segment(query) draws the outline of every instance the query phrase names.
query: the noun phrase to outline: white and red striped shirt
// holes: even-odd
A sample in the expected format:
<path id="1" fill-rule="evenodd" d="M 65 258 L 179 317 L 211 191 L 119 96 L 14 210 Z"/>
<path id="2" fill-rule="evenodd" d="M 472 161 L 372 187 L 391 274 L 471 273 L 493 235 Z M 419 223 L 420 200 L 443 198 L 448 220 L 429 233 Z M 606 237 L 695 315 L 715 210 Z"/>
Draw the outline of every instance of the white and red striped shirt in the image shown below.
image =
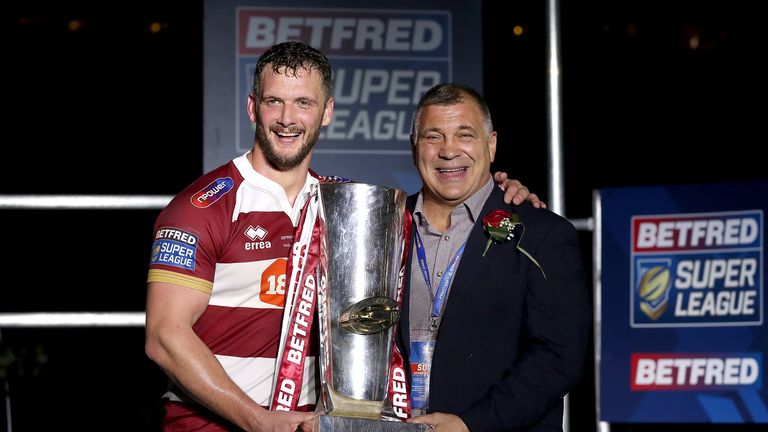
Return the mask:
<path id="1" fill-rule="evenodd" d="M 255 401 L 266 408 L 270 402 L 285 299 L 286 267 L 295 227 L 313 184 L 318 183 L 318 179 L 310 175 L 292 207 L 280 185 L 257 173 L 244 155 L 204 175 L 174 198 L 157 218 L 148 282 L 166 282 L 211 294 L 208 306 L 193 327 L 195 332 L 214 354 L 234 382 Z M 312 410 L 316 402 L 315 367 L 317 352 L 317 337 L 313 336 L 306 362 L 298 410 Z M 175 401 L 192 401 L 177 387 L 173 386 L 166 396 Z"/>

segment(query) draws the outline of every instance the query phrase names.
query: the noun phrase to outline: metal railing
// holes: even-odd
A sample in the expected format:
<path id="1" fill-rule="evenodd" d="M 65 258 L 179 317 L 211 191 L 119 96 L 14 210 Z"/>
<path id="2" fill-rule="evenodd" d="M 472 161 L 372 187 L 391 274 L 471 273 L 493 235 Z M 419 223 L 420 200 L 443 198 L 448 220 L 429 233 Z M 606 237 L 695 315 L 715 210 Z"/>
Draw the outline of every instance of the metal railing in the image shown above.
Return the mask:
<path id="1" fill-rule="evenodd" d="M 75 209 L 142 210 L 163 209 L 173 197 L 169 195 L 0 195 L 0 210 L 52 210 Z M 34 328 L 47 327 L 51 328 L 74 327 L 143 327 L 145 323 L 145 312 L 73 312 L 69 313 L 49 312 L 34 312 L 32 313 L 0 313 L 0 328 Z"/>
<path id="2" fill-rule="evenodd" d="M 77 312 L 69 313 L 47 312 L 36 312 L 34 313 L 0 313 L 0 328 L 34 328 L 47 327 L 51 328 L 74 327 L 143 327 L 145 323 L 145 312 Z"/>
<path id="3" fill-rule="evenodd" d="M 0 195 L 0 209 L 111 209 L 115 210 L 126 209 L 163 209 L 174 196 L 160 195 Z"/>
<path id="4" fill-rule="evenodd" d="M 165 195 L 0 195 L 0 210 L 7 209 L 45 209 L 50 210 L 73 209 L 100 209 L 123 210 L 133 209 L 142 210 L 163 209 L 173 197 Z M 0 313 L 0 328 L 30 328 L 47 327 L 51 328 L 74 327 L 142 327 L 145 323 L 145 312 L 73 312 L 69 313 L 47 312 L 35 312 L 33 313 Z M 579 230 L 590 231 L 594 229 L 594 218 L 570 219 L 571 223 Z"/>

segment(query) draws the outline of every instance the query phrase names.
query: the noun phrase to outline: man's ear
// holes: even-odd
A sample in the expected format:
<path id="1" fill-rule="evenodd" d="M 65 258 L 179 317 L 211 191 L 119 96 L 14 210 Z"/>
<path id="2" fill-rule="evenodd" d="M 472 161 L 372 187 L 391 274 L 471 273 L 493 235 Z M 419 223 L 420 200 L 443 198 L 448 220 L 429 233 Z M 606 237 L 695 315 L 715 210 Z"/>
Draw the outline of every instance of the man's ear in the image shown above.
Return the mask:
<path id="1" fill-rule="evenodd" d="M 249 93 L 247 99 L 247 113 L 251 123 L 257 123 L 257 104 L 256 98 L 253 93 Z"/>
<path id="2" fill-rule="evenodd" d="M 327 126 L 331 123 L 333 115 L 334 108 L 335 102 L 333 97 L 331 96 L 325 104 L 322 122 L 322 126 Z"/>
<path id="3" fill-rule="evenodd" d="M 488 146 L 490 157 L 490 161 L 493 162 L 495 157 L 497 140 L 497 132 L 493 131 L 489 137 Z"/>

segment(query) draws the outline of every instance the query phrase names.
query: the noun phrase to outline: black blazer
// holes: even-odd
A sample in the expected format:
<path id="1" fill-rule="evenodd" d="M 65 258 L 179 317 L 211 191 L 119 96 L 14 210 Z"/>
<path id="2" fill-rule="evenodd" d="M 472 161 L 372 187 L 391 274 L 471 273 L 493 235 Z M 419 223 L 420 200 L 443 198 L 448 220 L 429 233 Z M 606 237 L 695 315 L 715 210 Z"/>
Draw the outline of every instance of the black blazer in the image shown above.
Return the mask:
<path id="1" fill-rule="evenodd" d="M 438 334 L 431 371 L 429 412 L 451 413 L 460 416 L 471 431 L 562 430 L 562 398 L 580 378 L 591 322 L 591 305 L 576 231 L 567 220 L 547 210 L 535 209 L 527 202 L 517 206 L 503 203 L 503 193 L 495 186 L 472 230 L 451 288 Z M 518 214 L 525 228 L 519 244 L 536 259 L 547 276 L 527 257 L 515 247 L 517 237 L 509 242 L 492 245 L 485 257 L 481 257 L 487 238 L 482 227 L 482 217 L 496 209 L 505 209 Z M 406 371 L 410 372 L 409 302 L 410 258 L 406 273 L 402 311 L 397 340 L 406 362 Z M 408 197 L 408 207 L 412 212 L 416 201 L 416 194 Z"/>

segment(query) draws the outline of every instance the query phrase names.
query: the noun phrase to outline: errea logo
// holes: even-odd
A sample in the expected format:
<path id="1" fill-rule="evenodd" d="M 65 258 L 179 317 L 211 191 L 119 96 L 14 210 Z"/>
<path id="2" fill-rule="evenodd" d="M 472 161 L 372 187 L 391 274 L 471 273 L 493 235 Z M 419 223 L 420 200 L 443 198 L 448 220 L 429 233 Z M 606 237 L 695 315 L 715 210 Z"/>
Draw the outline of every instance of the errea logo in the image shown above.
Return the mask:
<path id="1" fill-rule="evenodd" d="M 268 231 L 260 226 L 252 227 L 254 226 L 249 225 L 247 229 L 244 231 L 244 235 L 252 241 L 245 243 L 244 247 L 246 251 L 265 249 L 271 248 L 271 241 L 263 241 L 267 235 Z"/>
<path id="2" fill-rule="evenodd" d="M 252 241 L 259 240 L 263 240 L 268 233 L 269 232 L 260 226 L 254 227 L 250 225 L 245 231 L 244 234 Z"/>

